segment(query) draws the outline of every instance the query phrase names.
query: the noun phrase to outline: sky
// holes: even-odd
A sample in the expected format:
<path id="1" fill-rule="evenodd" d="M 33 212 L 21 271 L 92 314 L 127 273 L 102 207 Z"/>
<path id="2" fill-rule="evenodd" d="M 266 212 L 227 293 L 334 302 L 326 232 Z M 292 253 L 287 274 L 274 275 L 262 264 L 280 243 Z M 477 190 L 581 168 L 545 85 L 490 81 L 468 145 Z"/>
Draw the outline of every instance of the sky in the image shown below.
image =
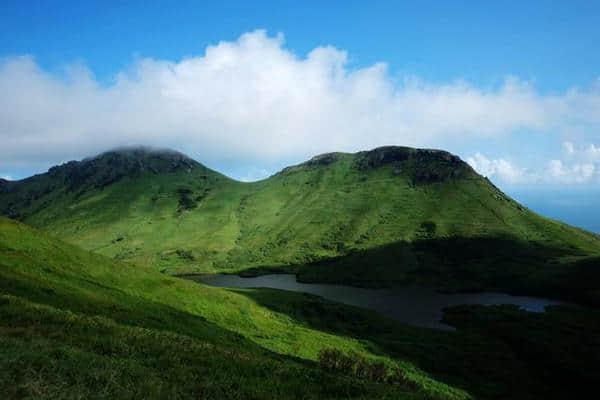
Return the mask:
<path id="1" fill-rule="evenodd" d="M 210 5 L 194 1 L 119 1 L 87 2 L 71 1 L 4 1 L 0 10 L 0 177 L 15 180 L 46 171 L 50 166 L 125 145 L 145 145 L 174 148 L 238 180 L 257 180 L 321 153 L 332 151 L 358 151 L 391 144 L 446 149 L 458 155 L 508 193 L 536 211 L 600 232 L 600 116 L 600 3 L 591 1 L 416 2 L 296 2 L 220 2 Z"/>

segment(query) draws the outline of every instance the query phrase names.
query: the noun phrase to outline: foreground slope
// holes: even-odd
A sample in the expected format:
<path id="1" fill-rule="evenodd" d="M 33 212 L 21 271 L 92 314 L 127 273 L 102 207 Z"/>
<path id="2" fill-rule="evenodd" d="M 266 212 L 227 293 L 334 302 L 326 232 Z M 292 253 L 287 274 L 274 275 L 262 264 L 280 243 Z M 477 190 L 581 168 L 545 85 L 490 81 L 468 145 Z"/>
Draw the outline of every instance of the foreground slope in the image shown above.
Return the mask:
<path id="1" fill-rule="evenodd" d="M 451 290 L 490 288 L 565 297 L 588 303 L 598 303 L 597 287 L 588 288 L 589 265 L 597 265 L 600 245 L 598 236 L 537 215 L 517 203 L 455 156 L 443 151 L 385 147 L 355 154 L 335 153 L 322 155 L 256 183 L 241 183 L 227 178 L 178 153 L 136 149 L 109 152 L 95 158 L 52 168 L 49 172 L 19 182 L 4 182 L 0 190 L 0 212 L 45 230 L 68 241 L 107 256 L 153 267 L 169 274 L 229 272 L 261 273 L 270 270 L 296 271 L 302 280 L 341 282 L 373 286 L 417 282 L 432 284 Z"/>
<path id="2" fill-rule="evenodd" d="M 274 398 L 457 399 L 472 398 L 491 399 L 560 399 L 590 393 L 600 378 L 596 366 L 600 358 L 600 313 L 589 309 L 563 306 L 551 308 L 544 314 L 531 314 L 512 307 L 459 306 L 447 311 L 445 321 L 459 328 L 453 332 L 408 327 L 379 317 L 371 312 L 327 302 L 318 297 L 275 290 L 228 290 L 213 288 L 160 274 L 153 269 L 112 260 L 65 243 L 19 223 L 0 217 L 0 398 L 135 398 L 270 399 Z M 329 349 L 389 366 L 384 382 L 357 375 L 342 364 L 323 370 L 315 361 L 321 349 Z"/>
<path id="3" fill-rule="evenodd" d="M 429 378 L 410 363 L 404 363 L 418 388 L 389 383 L 375 383 L 322 370 L 313 362 L 319 349 L 328 347 L 354 351 L 366 357 L 396 364 L 390 357 L 375 354 L 364 342 L 322 331 L 295 322 L 286 316 L 259 305 L 248 296 L 252 291 L 237 293 L 167 277 L 155 271 L 114 261 L 67 244 L 15 222 L 0 217 L 0 391 L 3 398 L 113 397 L 156 398 L 173 397 L 226 398 L 419 398 L 428 393 L 437 398 L 465 398 L 465 393 Z"/>

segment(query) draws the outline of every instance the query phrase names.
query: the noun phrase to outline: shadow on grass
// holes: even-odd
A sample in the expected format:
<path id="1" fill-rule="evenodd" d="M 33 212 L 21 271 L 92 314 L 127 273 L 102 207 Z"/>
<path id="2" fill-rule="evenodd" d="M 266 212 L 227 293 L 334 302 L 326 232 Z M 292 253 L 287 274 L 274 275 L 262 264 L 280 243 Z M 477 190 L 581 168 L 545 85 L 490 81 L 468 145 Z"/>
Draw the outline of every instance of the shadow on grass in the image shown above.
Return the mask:
<path id="1" fill-rule="evenodd" d="M 288 315 L 298 323 L 308 327 L 361 340 L 374 353 L 385 354 L 417 366 L 437 380 L 465 390 L 478 398 L 524 398 L 568 398 L 575 394 L 582 394 L 594 388 L 600 377 L 597 366 L 600 361 L 600 313 L 589 309 L 572 307 L 554 307 L 550 312 L 536 314 L 523 311 L 511 306 L 459 306 L 448 309 L 445 315 L 445 322 L 457 326 L 456 333 L 407 326 L 381 317 L 374 313 L 357 308 L 329 302 L 313 295 L 270 289 L 236 289 L 235 291 L 276 312 Z"/>
<path id="2" fill-rule="evenodd" d="M 600 307 L 600 257 L 592 257 L 575 248 L 557 243 L 528 242 L 504 236 L 471 238 L 457 237 L 445 239 L 422 239 L 415 242 L 400 242 L 366 250 L 349 251 L 344 255 L 299 265 L 263 266 L 249 268 L 240 272 L 240 276 L 254 276 L 275 273 L 295 273 L 299 282 L 312 283 L 335 283 L 361 287 L 388 287 L 416 283 L 435 287 L 445 292 L 500 291 L 515 294 L 547 297 Z"/>
<path id="3" fill-rule="evenodd" d="M 592 390 L 600 379 L 600 316 L 596 310 L 571 306 L 552 307 L 550 312 L 535 314 L 504 306 L 460 306 L 449 309 L 445 316 L 445 322 L 458 327 L 455 333 L 409 327 L 357 308 L 331 303 L 312 295 L 269 289 L 237 290 L 270 310 L 288 315 L 300 324 L 363 341 L 374 351 L 409 361 L 439 380 L 463 389 L 479 398 L 566 398 Z M 495 290 L 518 294 L 543 296 L 572 301 L 596 307 L 600 305 L 600 258 L 587 256 L 574 248 L 561 245 L 526 242 L 505 237 L 481 238 L 425 239 L 414 243 L 401 242 L 302 265 L 257 268 L 244 271 L 246 276 L 280 272 L 293 272 L 301 282 L 338 283 L 357 286 L 380 287 L 413 283 L 431 285 L 445 291 L 466 291 Z"/>

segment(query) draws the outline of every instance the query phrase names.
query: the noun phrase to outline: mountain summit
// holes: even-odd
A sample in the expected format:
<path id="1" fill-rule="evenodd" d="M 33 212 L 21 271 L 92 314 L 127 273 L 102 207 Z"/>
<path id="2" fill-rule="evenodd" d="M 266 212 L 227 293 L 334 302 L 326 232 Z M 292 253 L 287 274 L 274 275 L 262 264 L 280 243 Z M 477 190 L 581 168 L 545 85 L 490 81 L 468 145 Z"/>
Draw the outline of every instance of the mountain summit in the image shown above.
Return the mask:
<path id="1" fill-rule="evenodd" d="M 112 257 L 151 266 L 169 274 L 228 272 L 263 273 L 271 270 L 296 272 L 301 280 L 339 282 L 363 286 L 387 286 L 409 282 L 429 283 L 448 290 L 497 289 L 553 295 L 560 286 L 561 296 L 586 301 L 597 301 L 589 281 L 570 274 L 574 271 L 589 273 L 588 266 L 596 263 L 600 250 L 600 239 L 595 235 L 537 215 L 507 196 L 458 157 L 445 151 L 391 146 L 355 153 L 327 153 L 286 169 L 265 180 L 252 183 L 236 182 L 177 152 L 136 148 L 110 151 L 95 157 L 51 168 L 47 173 L 16 182 L 5 182 L 0 188 L 0 213 L 48 231 L 85 248 Z"/>
<path id="2" fill-rule="evenodd" d="M 126 176 L 132 176 L 150 172 L 154 174 L 165 173 L 174 173 L 182 171 L 190 172 L 194 168 L 202 167 L 200 163 L 176 151 L 165 149 L 157 149 L 139 146 L 115 149 L 81 161 L 72 161 L 57 167 L 52 168 L 47 172 L 51 175 L 64 178 L 73 188 L 92 185 L 101 188 L 110 184 Z"/>

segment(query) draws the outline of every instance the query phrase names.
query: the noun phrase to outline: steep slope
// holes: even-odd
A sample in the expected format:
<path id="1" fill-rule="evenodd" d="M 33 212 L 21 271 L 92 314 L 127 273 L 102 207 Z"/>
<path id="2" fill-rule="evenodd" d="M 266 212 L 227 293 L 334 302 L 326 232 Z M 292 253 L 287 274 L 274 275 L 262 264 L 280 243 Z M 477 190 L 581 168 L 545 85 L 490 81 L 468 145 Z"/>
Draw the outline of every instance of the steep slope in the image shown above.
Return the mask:
<path id="1" fill-rule="evenodd" d="M 571 263 L 588 260 L 600 254 L 600 240 L 597 236 L 535 214 L 513 201 L 457 157 L 443 151 L 393 147 L 384 147 L 354 154 L 334 153 L 318 156 L 302 164 L 287 168 L 268 179 L 254 183 L 235 182 L 177 153 L 142 150 L 110 152 L 95 158 L 54 168 L 47 173 L 23 181 L 4 183 L 0 198 L 0 212 L 40 228 L 87 249 L 109 256 L 151 266 L 169 274 L 244 271 L 257 274 L 268 270 L 287 270 L 297 272 L 302 280 L 345 282 L 357 285 L 389 285 L 415 281 L 435 284 L 448 290 L 489 288 L 565 296 L 580 301 L 595 302 L 598 294 L 592 290 L 580 291 L 582 283 L 579 277 L 564 277 Z"/>

